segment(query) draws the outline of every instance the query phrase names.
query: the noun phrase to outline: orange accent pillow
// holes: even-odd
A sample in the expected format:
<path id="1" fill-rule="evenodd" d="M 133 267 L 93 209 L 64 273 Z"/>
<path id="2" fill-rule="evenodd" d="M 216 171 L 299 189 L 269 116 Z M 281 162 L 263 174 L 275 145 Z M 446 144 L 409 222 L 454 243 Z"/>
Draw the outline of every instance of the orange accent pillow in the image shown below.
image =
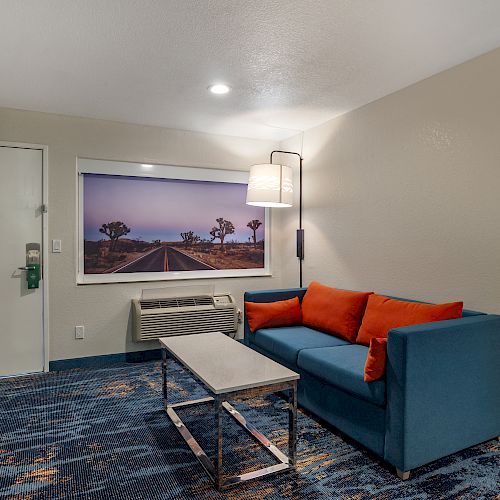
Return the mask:
<path id="1" fill-rule="evenodd" d="M 463 302 L 457 302 L 442 304 L 427 304 L 403 301 L 389 298 L 381 295 L 374 294 L 369 297 L 366 310 L 356 342 L 357 343 L 369 346 L 371 338 L 386 338 L 390 329 L 417 324 L 438 321 L 460 318 L 462 314 Z"/>
<path id="2" fill-rule="evenodd" d="M 364 382 L 371 382 L 379 379 L 384 376 L 386 367 L 387 351 L 387 338 L 371 338 L 370 344 L 364 369 Z"/>
<path id="3" fill-rule="evenodd" d="M 301 324 L 302 320 L 302 316 L 300 304 L 298 296 L 291 299 L 266 303 L 245 302 L 245 314 L 252 333 L 261 328 L 289 326 Z"/>
<path id="4" fill-rule="evenodd" d="M 313 281 L 309 286 L 303 298 L 302 305 L 303 324 L 309 327 L 320 330 L 327 333 L 336 335 L 350 342 L 355 342 L 366 306 L 369 295 L 374 292 L 360 292 L 341 290 L 329 287 Z"/>

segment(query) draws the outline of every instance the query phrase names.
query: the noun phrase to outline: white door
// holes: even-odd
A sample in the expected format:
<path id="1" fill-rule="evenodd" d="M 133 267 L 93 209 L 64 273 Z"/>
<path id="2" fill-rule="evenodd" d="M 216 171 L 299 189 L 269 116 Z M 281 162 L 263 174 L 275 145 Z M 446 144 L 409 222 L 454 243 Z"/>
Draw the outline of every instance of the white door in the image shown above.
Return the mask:
<path id="1" fill-rule="evenodd" d="M 18 268 L 26 265 L 26 244 L 38 243 L 42 249 L 43 222 L 42 205 L 43 150 L 0 145 L 0 282 L 0 376 L 44 371 L 43 300 L 43 282 L 40 281 L 38 289 L 28 289 L 27 272 Z M 40 251 L 41 263 L 43 259 Z"/>

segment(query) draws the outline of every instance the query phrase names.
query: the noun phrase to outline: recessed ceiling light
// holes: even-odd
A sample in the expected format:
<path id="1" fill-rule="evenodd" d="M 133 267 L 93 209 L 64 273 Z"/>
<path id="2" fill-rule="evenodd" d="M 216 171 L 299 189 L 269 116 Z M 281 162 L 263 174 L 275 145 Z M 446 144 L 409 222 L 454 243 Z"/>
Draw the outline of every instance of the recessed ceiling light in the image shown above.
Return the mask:
<path id="1" fill-rule="evenodd" d="M 223 94 L 227 94 L 231 89 L 228 85 L 224 84 L 215 84 L 208 87 L 208 89 L 214 94 L 222 95 Z"/>
<path id="2" fill-rule="evenodd" d="M 151 164 L 141 164 L 142 168 L 147 169 L 153 168 L 153 165 Z"/>

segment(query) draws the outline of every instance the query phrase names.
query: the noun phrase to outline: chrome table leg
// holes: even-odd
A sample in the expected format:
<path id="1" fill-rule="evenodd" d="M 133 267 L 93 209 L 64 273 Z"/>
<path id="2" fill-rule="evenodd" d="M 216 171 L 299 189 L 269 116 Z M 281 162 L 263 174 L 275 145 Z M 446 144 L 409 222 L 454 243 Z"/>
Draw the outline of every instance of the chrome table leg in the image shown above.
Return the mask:
<path id="1" fill-rule="evenodd" d="M 162 361 L 161 365 L 162 373 L 162 391 L 164 403 L 164 408 L 167 409 L 168 404 L 167 381 L 167 351 L 164 347 L 162 350 Z"/>
<path id="2" fill-rule="evenodd" d="M 215 480 L 216 488 L 219 489 L 221 488 L 223 481 L 222 458 L 223 458 L 222 437 L 222 421 L 223 417 L 222 410 L 222 401 L 220 395 L 216 395 L 214 399 L 215 423 L 217 444 L 216 445 L 216 454 L 214 466 L 215 476 Z"/>
<path id="3" fill-rule="evenodd" d="M 173 407 L 169 406 L 165 409 L 168 415 L 187 444 L 207 473 L 213 482 L 217 483 L 217 474 L 214 465 L 207 455 L 176 413 Z"/>
<path id="4" fill-rule="evenodd" d="M 296 452 L 297 430 L 297 382 L 293 381 L 292 387 L 288 392 L 288 406 L 289 428 L 289 451 L 288 456 L 290 465 L 295 466 L 296 462 Z"/>
<path id="5" fill-rule="evenodd" d="M 248 396 L 255 397 L 257 393 L 249 394 L 245 390 L 227 394 L 214 394 L 214 397 L 208 397 L 168 405 L 167 398 L 167 355 L 166 350 L 162 350 L 163 397 L 166 412 L 187 444 L 216 486 L 218 490 L 222 490 L 245 481 L 277 473 L 285 470 L 294 468 L 296 460 L 297 416 L 297 385 L 296 381 L 280 385 L 266 386 L 257 389 L 258 393 L 267 394 L 282 391 L 288 391 L 289 450 L 289 457 L 284 454 L 224 399 L 229 399 L 233 396 Z M 250 472 L 230 477 L 224 477 L 223 470 L 223 410 L 228 412 L 231 416 L 272 454 L 280 463 Z M 174 409 L 207 403 L 214 401 L 214 411 L 216 434 L 216 453 L 215 460 L 211 461 L 176 413 Z"/>

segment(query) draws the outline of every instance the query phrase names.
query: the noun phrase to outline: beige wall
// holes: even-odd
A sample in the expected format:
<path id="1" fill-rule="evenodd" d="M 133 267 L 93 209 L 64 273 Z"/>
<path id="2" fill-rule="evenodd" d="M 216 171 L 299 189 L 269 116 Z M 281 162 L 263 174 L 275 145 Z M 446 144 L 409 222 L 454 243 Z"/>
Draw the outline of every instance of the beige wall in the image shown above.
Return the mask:
<path id="1" fill-rule="evenodd" d="M 416 84 L 306 132 L 304 138 L 304 221 L 306 237 L 305 283 L 315 280 L 345 288 L 376 291 L 405 297 L 441 301 L 463 299 L 467 307 L 500 314 L 500 53 L 499 49 Z M 282 274 L 285 285 L 296 285 L 298 267 L 294 258 L 293 240 L 284 245 Z M 287 212 L 284 231 L 291 235 L 296 226 L 296 213 Z M 300 136 L 281 145 L 300 150 Z"/>
<path id="2" fill-rule="evenodd" d="M 132 342 L 129 322 L 131 298 L 139 297 L 142 287 L 152 287 L 194 284 L 194 280 L 176 282 L 93 285 L 77 286 L 75 278 L 76 266 L 76 156 L 95 158 L 243 170 L 253 163 L 265 162 L 276 143 L 270 142 L 188 132 L 47 114 L 5 109 L 0 109 L 0 140 L 48 145 L 49 169 L 49 238 L 62 239 L 63 254 L 49 254 L 50 272 L 49 281 L 50 319 L 50 360 L 132 351 L 157 347 L 155 343 L 137 344 Z M 244 290 L 277 287 L 281 285 L 279 261 L 279 234 L 276 230 L 272 243 L 272 255 L 273 277 L 203 280 L 197 282 L 214 283 L 217 291 L 228 291 L 234 294 L 241 308 Z M 74 325 L 85 325 L 85 340 L 74 340 Z M 272 226 L 278 227 L 276 212 L 272 217 Z"/>
<path id="3" fill-rule="evenodd" d="M 303 139 L 304 173 L 304 226 L 306 230 L 305 284 L 314 279 L 328 284 L 435 301 L 463 299 L 467 307 L 500 313 L 500 103 L 500 49 L 451 69 L 306 132 Z M 0 140 L 44 144 L 49 147 L 49 238 L 62 238 L 63 254 L 50 254 L 50 360 L 153 348 L 155 344 L 133 344 L 130 331 L 130 299 L 139 296 L 141 288 L 163 286 L 159 283 L 118 284 L 77 286 L 75 282 L 76 260 L 76 156 L 245 170 L 252 163 L 265 162 L 276 143 L 13 110 L 0 109 Z M 299 221 L 296 208 L 274 212 L 272 251 L 273 277 L 212 280 L 218 291 L 231 291 L 241 305 L 244 290 L 299 285 L 294 232 Z M 302 137 L 294 137 L 280 146 L 300 152 Z M 74 325 L 86 326 L 86 340 L 74 340 Z M 283 158 L 289 165 L 296 160 Z"/>

